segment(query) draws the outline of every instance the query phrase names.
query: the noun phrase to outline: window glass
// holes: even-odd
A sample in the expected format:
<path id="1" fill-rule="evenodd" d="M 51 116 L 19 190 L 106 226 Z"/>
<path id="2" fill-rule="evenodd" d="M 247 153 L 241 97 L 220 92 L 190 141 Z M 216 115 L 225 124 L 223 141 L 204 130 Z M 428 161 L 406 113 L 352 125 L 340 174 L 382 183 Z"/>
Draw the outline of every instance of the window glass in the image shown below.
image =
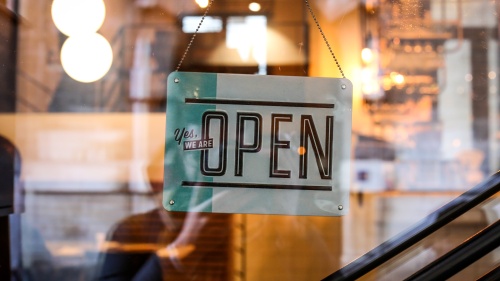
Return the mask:
<path id="1" fill-rule="evenodd" d="M 320 280 L 407 228 L 500 169 L 499 29 L 498 18 L 499 2 L 487 0 L 334 0 L 312 1 L 294 0 L 181 0 L 0 0 L 0 136 L 8 140 L 19 153 L 14 192 L 14 214 L 10 216 L 12 269 L 19 280 L 105 280 L 120 276 L 144 281 L 147 276 L 167 280 Z M 353 84 L 351 159 L 342 170 L 350 177 L 350 207 L 346 216 L 338 217 L 166 212 L 161 204 L 163 185 L 172 176 L 165 167 L 165 135 L 168 74 L 176 70 L 194 72 L 341 78 L 343 73 Z M 497 221 L 499 212 L 494 199 L 488 208 L 477 208 L 452 225 L 470 237 L 478 228 Z M 461 279 L 477 278 L 499 259 L 497 252 L 477 262 Z M 465 238 L 452 231 L 431 240 L 431 245 L 443 246 L 449 234 L 454 242 Z M 199 29 L 206 7 L 211 7 Z M 286 93 L 278 93 L 276 98 L 286 100 Z M 178 165 L 195 165 L 185 159 Z M 314 12 L 314 19 L 309 13 L 308 4 Z"/>
<path id="2" fill-rule="evenodd" d="M 195 33 L 196 31 L 200 33 L 219 32 L 222 30 L 222 22 L 221 18 L 217 17 L 206 16 L 205 18 L 199 16 L 187 16 L 182 19 L 182 31 L 186 33 Z M 203 18 L 204 22 L 198 30 L 198 25 Z"/>

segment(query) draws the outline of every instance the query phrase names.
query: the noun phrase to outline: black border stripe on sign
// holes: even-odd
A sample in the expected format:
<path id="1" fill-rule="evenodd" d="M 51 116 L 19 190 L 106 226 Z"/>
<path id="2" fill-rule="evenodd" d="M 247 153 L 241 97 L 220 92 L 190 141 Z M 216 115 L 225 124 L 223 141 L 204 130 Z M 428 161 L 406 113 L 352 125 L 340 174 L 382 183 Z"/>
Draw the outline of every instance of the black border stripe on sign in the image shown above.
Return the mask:
<path id="1" fill-rule="evenodd" d="M 326 191 L 332 191 L 332 186 L 314 186 L 294 185 L 272 184 L 265 184 L 243 183 L 239 183 L 217 182 L 202 182 L 186 181 L 182 181 L 182 186 L 187 187 L 218 187 L 241 188 L 246 188 L 269 189 L 292 190 L 303 190 Z"/>
<path id="2" fill-rule="evenodd" d="M 312 103 L 290 102 L 267 101 L 247 100 L 243 100 L 221 99 L 210 99 L 206 98 L 202 99 L 190 98 L 186 98 L 184 103 L 203 104 L 217 104 L 240 105 L 246 105 L 269 106 L 294 107 L 319 108 L 334 108 L 334 104 L 324 103 Z"/>

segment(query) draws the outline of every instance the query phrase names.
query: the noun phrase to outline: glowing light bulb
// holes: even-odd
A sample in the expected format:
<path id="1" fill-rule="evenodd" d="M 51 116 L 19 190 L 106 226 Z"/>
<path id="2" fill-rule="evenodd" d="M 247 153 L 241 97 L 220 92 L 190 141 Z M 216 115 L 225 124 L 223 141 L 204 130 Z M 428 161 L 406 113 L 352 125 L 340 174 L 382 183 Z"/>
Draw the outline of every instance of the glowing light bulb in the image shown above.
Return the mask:
<path id="1" fill-rule="evenodd" d="M 112 48 L 107 40 L 102 35 L 95 33 L 88 33 L 69 37 L 64 43 L 61 50 L 61 59 L 62 65 L 66 73 L 75 80 L 86 83 L 93 82 L 103 77 L 109 70 L 111 66 L 113 58 Z"/>
<path id="2" fill-rule="evenodd" d="M 199 6 L 201 8 L 206 8 L 208 6 L 209 2 L 209 0 L 195 0 L 195 1 Z"/>
<path id="3" fill-rule="evenodd" d="M 361 53 L 361 57 L 363 62 L 366 64 L 370 63 L 371 62 L 373 58 L 373 54 L 372 50 L 368 48 L 364 48 Z"/>
<path id="4" fill-rule="evenodd" d="M 261 5 L 259 3 L 253 2 L 249 4 L 249 10 L 254 11 L 252 12 L 257 12 L 261 10 Z"/>
<path id="5" fill-rule="evenodd" d="M 491 70 L 488 74 L 489 79 L 491 79 L 492 80 L 496 78 L 496 72 L 492 71 Z"/>
<path id="6" fill-rule="evenodd" d="M 74 36 L 83 33 L 89 33 L 96 32 L 102 25 L 105 18 L 105 6 L 103 0 L 54 0 L 51 9 L 52 17 L 55 25 L 62 33 L 68 36 Z"/>
<path id="7" fill-rule="evenodd" d="M 405 80 L 405 77 L 401 74 L 396 74 L 393 79 L 394 79 L 394 83 L 397 85 L 401 85 L 404 84 Z"/>

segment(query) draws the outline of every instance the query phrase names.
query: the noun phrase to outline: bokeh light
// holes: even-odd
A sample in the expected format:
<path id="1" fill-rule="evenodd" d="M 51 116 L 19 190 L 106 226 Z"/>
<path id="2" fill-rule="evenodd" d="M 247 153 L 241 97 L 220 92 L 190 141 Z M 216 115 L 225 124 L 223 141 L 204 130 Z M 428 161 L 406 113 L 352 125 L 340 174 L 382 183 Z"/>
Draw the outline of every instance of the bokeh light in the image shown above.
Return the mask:
<path id="1" fill-rule="evenodd" d="M 102 25 L 104 21 L 106 12 L 103 0 L 54 0 L 51 8 L 52 18 L 57 28 L 64 34 L 68 36 L 75 36 L 82 33 L 92 33 L 97 31 Z"/>
<path id="2" fill-rule="evenodd" d="M 206 8 L 208 6 L 209 2 L 209 0 L 195 0 L 195 1 L 199 6 L 201 8 Z"/>
<path id="3" fill-rule="evenodd" d="M 113 58 L 113 54 L 112 49 L 109 43 L 102 35 L 95 33 L 88 33 L 69 37 L 62 46 L 61 53 L 61 60 L 63 68 L 69 76 L 78 81 L 87 83 L 96 81 L 101 78 L 107 73 L 111 66 Z"/>
<path id="4" fill-rule="evenodd" d="M 395 75 L 394 79 L 394 83 L 398 85 L 400 85 L 404 84 L 405 80 L 405 78 L 402 74 L 399 74 Z"/>
<path id="5" fill-rule="evenodd" d="M 249 10 L 254 11 L 252 12 L 257 12 L 261 10 L 261 5 L 259 3 L 253 2 L 249 4 Z"/>
<path id="6" fill-rule="evenodd" d="M 373 54 L 372 50 L 368 48 L 364 48 L 363 50 L 362 48 L 361 56 L 363 63 L 367 64 L 371 62 L 373 58 Z"/>

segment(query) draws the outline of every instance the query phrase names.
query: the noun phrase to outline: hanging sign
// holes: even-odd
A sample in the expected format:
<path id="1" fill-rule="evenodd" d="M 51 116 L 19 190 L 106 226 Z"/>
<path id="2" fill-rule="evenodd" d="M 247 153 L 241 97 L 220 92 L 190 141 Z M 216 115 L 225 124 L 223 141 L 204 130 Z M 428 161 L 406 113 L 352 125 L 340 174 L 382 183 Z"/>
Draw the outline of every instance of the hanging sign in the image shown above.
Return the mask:
<path id="1" fill-rule="evenodd" d="M 173 72 L 168 78 L 166 121 L 166 143 L 163 204 L 168 211 L 191 211 L 210 212 L 337 216 L 347 213 L 349 199 L 351 123 L 352 117 L 352 85 L 348 79 L 203 73 Z"/>

